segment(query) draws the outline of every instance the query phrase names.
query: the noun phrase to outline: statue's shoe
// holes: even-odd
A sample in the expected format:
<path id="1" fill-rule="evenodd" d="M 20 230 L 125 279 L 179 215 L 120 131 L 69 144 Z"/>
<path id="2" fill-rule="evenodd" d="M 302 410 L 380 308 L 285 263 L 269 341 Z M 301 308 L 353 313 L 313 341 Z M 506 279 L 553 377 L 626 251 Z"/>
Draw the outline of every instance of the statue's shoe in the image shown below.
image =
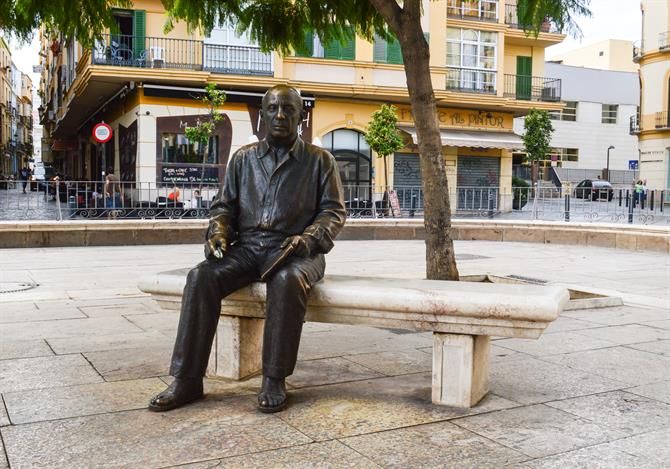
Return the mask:
<path id="1" fill-rule="evenodd" d="M 284 410 L 288 404 L 288 399 L 284 379 L 276 379 L 264 377 L 261 391 L 258 395 L 258 409 L 264 413 L 274 413 Z"/>
<path id="2" fill-rule="evenodd" d="M 149 401 L 148 410 L 156 412 L 162 412 L 171 410 L 201 399 L 204 397 L 202 379 L 189 380 L 175 379 L 165 390 L 154 397 Z"/>

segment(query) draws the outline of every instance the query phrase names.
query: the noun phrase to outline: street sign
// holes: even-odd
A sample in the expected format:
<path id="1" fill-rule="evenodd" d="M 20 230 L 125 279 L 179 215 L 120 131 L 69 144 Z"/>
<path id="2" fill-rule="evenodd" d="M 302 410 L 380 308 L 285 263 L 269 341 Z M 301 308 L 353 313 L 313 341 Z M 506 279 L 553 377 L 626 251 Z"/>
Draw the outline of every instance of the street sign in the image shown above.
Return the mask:
<path id="1" fill-rule="evenodd" d="M 628 162 L 628 166 L 630 170 L 637 170 L 639 165 L 639 161 L 637 160 L 629 160 Z"/>
<path id="2" fill-rule="evenodd" d="M 109 141 L 112 137 L 112 128 L 107 124 L 103 122 L 94 125 L 92 133 L 93 137 L 97 142 L 101 143 L 105 143 Z"/>
<path id="3" fill-rule="evenodd" d="M 41 65 L 32 65 L 33 73 L 40 73 L 44 72 L 44 66 L 40 64 Z"/>

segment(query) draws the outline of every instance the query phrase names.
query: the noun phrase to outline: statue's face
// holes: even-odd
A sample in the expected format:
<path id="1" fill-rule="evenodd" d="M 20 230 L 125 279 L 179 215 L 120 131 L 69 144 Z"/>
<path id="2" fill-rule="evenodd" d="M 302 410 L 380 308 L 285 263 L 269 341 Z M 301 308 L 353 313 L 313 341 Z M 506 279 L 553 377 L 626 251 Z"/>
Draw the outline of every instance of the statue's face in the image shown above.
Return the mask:
<path id="1" fill-rule="evenodd" d="M 268 139 L 277 143 L 290 143 L 294 141 L 297 136 L 298 128 L 303 116 L 302 101 L 299 97 L 287 87 L 279 86 L 269 91 L 264 98 L 262 106 L 262 116 L 265 122 L 268 133 Z"/>

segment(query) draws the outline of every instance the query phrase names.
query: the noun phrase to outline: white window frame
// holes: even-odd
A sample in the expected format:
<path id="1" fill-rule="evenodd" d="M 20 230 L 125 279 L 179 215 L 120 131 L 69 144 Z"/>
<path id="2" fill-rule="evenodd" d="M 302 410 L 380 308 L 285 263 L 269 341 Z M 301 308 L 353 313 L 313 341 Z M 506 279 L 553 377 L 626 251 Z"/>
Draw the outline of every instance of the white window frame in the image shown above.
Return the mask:
<path id="1" fill-rule="evenodd" d="M 491 42 L 482 41 L 482 33 L 489 33 L 489 31 L 484 31 L 472 29 L 454 28 L 448 28 L 448 30 L 456 30 L 460 31 L 460 39 L 451 39 L 447 33 L 447 70 L 459 70 L 457 80 L 458 84 L 457 88 L 461 90 L 467 90 L 483 92 L 495 93 L 497 88 L 497 56 L 498 49 L 497 44 L 498 40 L 497 33 L 491 32 L 495 36 L 495 41 Z M 476 60 L 477 64 L 474 66 L 463 66 L 464 50 L 466 46 L 476 47 Z M 484 47 L 493 47 L 493 68 L 487 68 L 481 65 L 481 61 L 485 56 L 481 53 Z M 453 65 L 449 64 L 449 44 L 459 44 L 459 65 Z M 464 33 L 467 31 L 475 31 L 478 40 L 464 39 Z M 452 79 L 447 75 L 447 87 L 450 88 L 449 83 Z M 475 79 L 467 79 L 468 76 Z"/>
<path id="2" fill-rule="evenodd" d="M 602 104 L 601 119 L 601 124 L 617 124 L 618 104 Z"/>

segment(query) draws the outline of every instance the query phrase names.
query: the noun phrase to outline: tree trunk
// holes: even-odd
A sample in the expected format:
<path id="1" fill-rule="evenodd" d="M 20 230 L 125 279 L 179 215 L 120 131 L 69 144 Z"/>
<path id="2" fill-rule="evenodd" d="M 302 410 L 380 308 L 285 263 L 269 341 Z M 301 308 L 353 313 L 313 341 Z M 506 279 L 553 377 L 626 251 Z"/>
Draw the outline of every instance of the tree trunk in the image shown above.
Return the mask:
<path id="1" fill-rule="evenodd" d="M 418 3 L 418 0 L 405 0 L 404 7 L 396 25 L 388 22 L 399 41 L 405 66 L 407 84 L 418 141 L 424 196 L 424 221 L 426 233 L 426 274 L 428 279 L 445 280 L 458 280 L 459 276 L 453 247 L 449 193 L 445 162 L 441 152 L 442 148 L 440 131 L 437 116 L 437 108 L 430 73 L 430 55 L 428 45 L 424 37 L 420 22 L 420 8 L 414 8 L 409 4 Z"/>

